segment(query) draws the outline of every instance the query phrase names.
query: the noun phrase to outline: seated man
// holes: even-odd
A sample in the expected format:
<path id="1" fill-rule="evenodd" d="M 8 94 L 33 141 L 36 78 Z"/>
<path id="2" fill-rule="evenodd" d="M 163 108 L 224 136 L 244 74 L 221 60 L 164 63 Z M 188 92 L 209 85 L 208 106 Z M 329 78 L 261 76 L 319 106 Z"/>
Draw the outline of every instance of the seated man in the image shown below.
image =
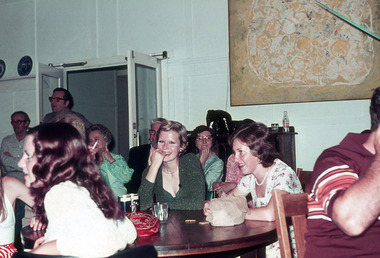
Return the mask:
<path id="1" fill-rule="evenodd" d="M 375 90 L 371 100 L 370 112 L 371 120 L 371 134 L 361 134 L 349 133 L 340 144 L 324 151 L 316 161 L 311 182 L 313 186 L 309 196 L 308 211 L 308 231 L 305 236 L 306 240 L 306 257 L 380 257 L 380 246 L 378 242 L 380 238 L 380 223 L 379 219 L 380 209 L 380 130 L 379 126 L 380 120 L 380 87 Z"/>
<path id="2" fill-rule="evenodd" d="M 128 193 L 137 193 L 138 190 L 141 183 L 141 179 L 142 173 L 149 164 L 150 166 L 150 158 L 151 150 L 157 148 L 157 142 L 156 138 L 158 130 L 163 122 L 166 121 L 164 118 L 156 118 L 151 121 L 151 129 L 149 130 L 150 138 L 150 144 L 146 144 L 134 147 L 130 149 L 128 162 L 128 166 L 134 170 L 134 172 L 132 176 L 132 180 L 127 184 Z"/>

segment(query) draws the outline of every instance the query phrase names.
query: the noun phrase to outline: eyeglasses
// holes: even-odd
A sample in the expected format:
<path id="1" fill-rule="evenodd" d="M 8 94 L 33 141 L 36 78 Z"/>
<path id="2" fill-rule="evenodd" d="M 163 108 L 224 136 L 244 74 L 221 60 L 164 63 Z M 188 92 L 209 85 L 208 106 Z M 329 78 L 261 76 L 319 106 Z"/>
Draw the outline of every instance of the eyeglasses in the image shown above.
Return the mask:
<path id="1" fill-rule="evenodd" d="M 65 99 L 58 97 L 49 97 L 49 101 L 52 102 L 54 102 L 52 101 L 58 102 L 62 100 L 66 100 Z"/>
<path id="2" fill-rule="evenodd" d="M 152 129 L 150 129 L 149 132 L 150 135 L 153 135 L 157 134 L 157 131 L 156 131 Z"/>
<path id="3" fill-rule="evenodd" d="M 11 121 L 11 124 L 14 125 L 20 125 L 22 123 L 26 122 L 26 120 L 18 120 L 14 121 Z"/>
<path id="4" fill-rule="evenodd" d="M 195 139 L 198 141 L 203 141 L 204 140 L 209 141 L 213 139 L 213 137 L 211 136 L 200 136 Z"/>

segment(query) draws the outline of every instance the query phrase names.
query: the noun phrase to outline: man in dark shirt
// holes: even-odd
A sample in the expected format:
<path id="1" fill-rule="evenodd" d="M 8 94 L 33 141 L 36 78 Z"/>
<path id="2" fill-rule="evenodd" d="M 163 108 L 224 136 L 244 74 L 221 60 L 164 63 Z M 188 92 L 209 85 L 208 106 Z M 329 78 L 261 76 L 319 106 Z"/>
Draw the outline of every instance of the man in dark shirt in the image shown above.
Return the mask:
<path id="1" fill-rule="evenodd" d="M 127 185 L 127 189 L 128 193 L 137 193 L 139 187 L 141 183 L 141 177 L 142 173 L 147 166 L 150 165 L 150 160 L 151 150 L 157 148 L 157 134 L 158 130 L 163 122 L 166 121 L 164 118 L 156 118 L 151 121 L 151 129 L 149 130 L 150 138 L 150 144 L 146 144 L 134 147 L 130 149 L 129 155 L 128 166 L 134 169 L 134 173 L 133 173 L 131 181 Z"/>
<path id="2" fill-rule="evenodd" d="M 340 144 L 324 151 L 316 161 L 311 182 L 313 186 L 309 195 L 308 210 L 308 231 L 306 235 L 306 257 L 380 257 L 380 223 L 379 218 L 380 208 L 380 103 L 380 87 L 375 90 L 371 100 L 370 112 L 371 120 L 371 134 L 359 134 L 349 133 Z"/>

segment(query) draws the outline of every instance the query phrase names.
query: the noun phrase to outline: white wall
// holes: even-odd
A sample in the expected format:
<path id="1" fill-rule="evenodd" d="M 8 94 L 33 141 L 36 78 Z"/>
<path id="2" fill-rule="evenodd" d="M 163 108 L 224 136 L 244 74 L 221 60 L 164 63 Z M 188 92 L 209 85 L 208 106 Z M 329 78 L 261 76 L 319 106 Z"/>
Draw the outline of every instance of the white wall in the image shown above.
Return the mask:
<path id="1" fill-rule="evenodd" d="M 30 55 L 35 62 L 50 63 L 77 62 L 90 58 L 101 58 L 126 54 L 128 49 L 146 53 L 158 53 L 164 50 L 168 51 L 169 59 L 163 62 L 163 86 L 164 114 L 166 118 L 180 121 L 190 130 L 200 124 L 204 124 L 207 110 L 212 109 L 222 109 L 228 111 L 234 120 L 251 118 L 269 125 L 274 122 L 281 123 L 283 111 L 288 110 L 291 125 L 296 127 L 297 166 L 310 170 L 321 151 L 325 148 L 338 143 L 348 131 L 359 132 L 369 127 L 368 100 L 282 104 L 230 107 L 229 94 L 228 1 L 224 0 L 49 0 L 17 0 L 0 2 L 0 22 L 8 26 L 0 26 L 0 56 L 8 65 L 4 78 L 17 77 L 17 62 L 23 55 Z M 19 103 L 27 103 L 34 100 L 29 96 L 23 96 L 27 91 L 21 91 L 14 102 L 1 101 L 0 106 L 5 113 L 11 113 L 11 108 L 21 107 Z M 0 100 L 11 99 L 2 89 L 3 85 L 0 80 Z M 8 124 L 5 128 L 1 122 L 0 133 L 12 130 Z M 9 121 L 9 114 L 1 115 L 2 121 Z M 27 112 L 35 113 L 33 106 L 25 108 Z"/>

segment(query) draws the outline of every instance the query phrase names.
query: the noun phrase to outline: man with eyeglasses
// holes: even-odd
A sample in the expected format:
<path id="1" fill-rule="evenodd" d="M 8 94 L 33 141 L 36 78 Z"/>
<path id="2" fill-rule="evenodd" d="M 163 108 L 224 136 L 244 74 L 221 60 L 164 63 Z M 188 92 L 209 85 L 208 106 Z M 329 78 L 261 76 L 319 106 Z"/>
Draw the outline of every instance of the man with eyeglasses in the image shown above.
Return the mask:
<path id="1" fill-rule="evenodd" d="M 2 166 L 6 175 L 14 177 L 18 179 L 22 182 L 24 182 L 24 179 L 22 171 L 17 165 L 17 163 L 21 157 L 23 153 L 24 140 L 26 135 L 27 128 L 29 127 L 30 121 L 29 116 L 25 112 L 21 111 L 16 111 L 11 116 L 11 124 L 13 128 L 14 134 L 9 135 L 3 138 L 1 146 L 1 152 L 0 157 Z"/>
<path id="2" fill-rule="evenodd" d="M 26 133 L 30 123 L 30 119 L 27 113 L 23 111 L 15 111 L 11 116 L 11 124 L 13 128 L 14 133 L 3 138 L 1 145 L 1 150 L 0 157 L 3 171 L 6 176 L 14 177 L 24 183 L 24 175 L 21 170 L 17 165 L 18 162 L 23 154 L 23 150 Z M 22 227 L 22 220 L 25 215 L 25 204 L 21 201 L 17 200 L 15 210 L 16 227 L 15 230 L 15 247 L 21 247 L 21 241 L 19 233 Z"/>
<path id="3" fill-rule="evenodd" d="M 134 173 L 133 173 L 131 181 L 127 185 L 128 192 L 132 192 L 136 193 L 141 183 L 141 177 L 142 173 L 147 166 L 150 165 L 150 158 L 152 149 L 157 149 L 157 133 L 162 123 L 167 120 L 163 118 L 156 118 L 151 120 L 151 129 L 149 130 L 150 138 L 150 144 L 146 144 L 134 147 L 130 149 L 129 154 L 128 166 L 134 169 Z"/>
<path id="4" fill-rule="evenodd" d="M 91 127 L 91 123 L 81 114 L 77 112 L 75 112 L 71 110 L 74 104 L 74 101 L 72 96 L 70 92 L 67 90 L 63 88 L 58 88 L 54 89 L 53 94 L 49 99 L 51 106 L 52 112 L 45 115 L 44 120 L 43 118 L 43 123 L 49 123 L 61 120 L 57 118 L 61 118 L 63 117 L 67 114 L 74 114 L 80 118 L 83 122 L 85 126 L 86 130 L 90 125 Z"/>

